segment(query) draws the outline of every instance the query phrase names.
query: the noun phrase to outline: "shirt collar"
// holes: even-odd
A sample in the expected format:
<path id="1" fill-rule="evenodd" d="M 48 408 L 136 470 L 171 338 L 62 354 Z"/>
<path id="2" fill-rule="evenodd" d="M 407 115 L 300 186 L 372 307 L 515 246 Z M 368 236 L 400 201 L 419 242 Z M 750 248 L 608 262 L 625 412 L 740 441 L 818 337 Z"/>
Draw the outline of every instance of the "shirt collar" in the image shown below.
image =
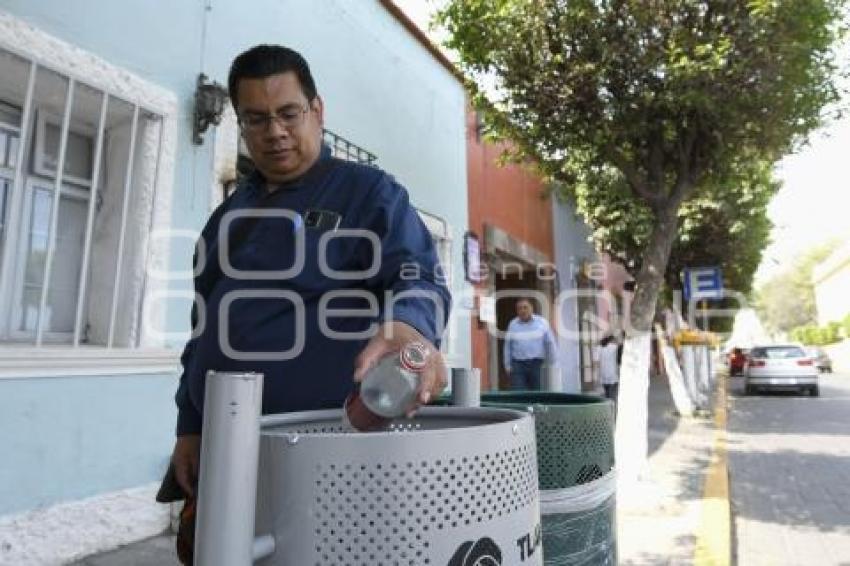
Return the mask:
<path id="1" fill-rule="evenodd" d="M 310 168 L 301 176 L 292 180 L 279 184 L 279 189 L 294 190 L 306 186 L 310 186 L 319 174 L 322 168 L 319 165 L 332 158 L 331 148 L 327 144 L 322 143 L 319 156 Z M 264 190 L 267 181 L 260 171 L 254 169 L 247 179 L 247 184 L 254 192 Z"/>

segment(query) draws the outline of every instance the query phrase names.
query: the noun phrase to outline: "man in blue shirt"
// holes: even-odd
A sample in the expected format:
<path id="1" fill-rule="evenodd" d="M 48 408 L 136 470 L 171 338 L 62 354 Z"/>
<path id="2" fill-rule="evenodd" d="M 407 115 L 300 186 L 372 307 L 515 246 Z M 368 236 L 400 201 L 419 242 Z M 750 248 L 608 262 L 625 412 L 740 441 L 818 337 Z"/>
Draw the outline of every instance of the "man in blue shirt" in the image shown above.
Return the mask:
<path id="1" fill-rule="evenodd" d="M 172 457 L 175 478 L 185 493 L 192 494 L 197 476 L 206 371 L 255 371 L 264 373 L 263 413 L 341 407 L 347 395 L 379 359 L 411 342 L 423 342 L 430 349 L 429 364 L 423 373 L 416 403 L 425 404 L 446 386 L 446 370 L 437 349 L 451 303 L 430 235 L 410 204 L 406 190 L 378 168 L 334 159 L 322 143 L 323 105 L 306 62 L 297 52 L 284 47 L 260 45 L 238 56 L 231 67 L 228 86 L 243 138 L 256 169 L 212 215 L 202 233 L 197 250 L 195 287 L 198 298 L 193 314 L 194 333 L 181 358 L 184 369 L 176 396 L 178 409 L 177 438 Z"/>
<path id="2" fill-rule="evenodd" d="M 541 386 L 541 376 L 544 360 L 554 364 L 556 358 L 556 344 L 548 322 L 542 317 L 534 314 L 530 300 L 523 298 L 516 300 L 517 316 L 509 322 L 504 344 L 504 366 L 509 375 L 512 390 L 539 390 Z"/>

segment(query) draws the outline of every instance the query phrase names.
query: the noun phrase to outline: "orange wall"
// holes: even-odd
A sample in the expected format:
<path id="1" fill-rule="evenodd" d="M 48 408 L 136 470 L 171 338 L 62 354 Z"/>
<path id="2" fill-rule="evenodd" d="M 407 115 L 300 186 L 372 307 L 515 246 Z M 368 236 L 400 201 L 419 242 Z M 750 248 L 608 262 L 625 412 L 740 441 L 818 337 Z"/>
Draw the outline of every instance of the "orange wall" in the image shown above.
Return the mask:
<path id="1" fill-rule="evenodd" d="M 514 163 L 501 167 L 496 163 L 505 145 L 485 143 L 476 139 L 476 118 L 474 112 L 468 110 L 466 119 L 467 149 L 469 228 L 483 239 L 485 223 L 493 225 L 546 254 L 551 261 L 554 257 L 551 202 L 544 192 L 544 184 L 526 167 Z M 486 373 L 488 348 L 486 328 L 480 327 L 475 316 L 472 321 L 472 355 L 473 367 L 482 368 L 482 389 L 488 386 Z"/>

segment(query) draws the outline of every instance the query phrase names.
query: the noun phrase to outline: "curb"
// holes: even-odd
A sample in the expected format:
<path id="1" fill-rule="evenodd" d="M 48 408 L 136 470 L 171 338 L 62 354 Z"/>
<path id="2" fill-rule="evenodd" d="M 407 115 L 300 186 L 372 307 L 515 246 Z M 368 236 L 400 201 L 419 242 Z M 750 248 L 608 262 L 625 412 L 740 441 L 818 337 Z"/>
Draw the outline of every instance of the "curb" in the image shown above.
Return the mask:
<path id="1" fill-rule="evenodd" d="M 718 379 L 717 396 L 714 415 L 715 433 L 711 458 L 704 480 L 702 491 L 700 521 L 697 535 L 694 565 L 729 566 L 731 563 L 731 534 L 732 528 L 730 506 L 727 449 L 727 377 L 720 375 Z"/>

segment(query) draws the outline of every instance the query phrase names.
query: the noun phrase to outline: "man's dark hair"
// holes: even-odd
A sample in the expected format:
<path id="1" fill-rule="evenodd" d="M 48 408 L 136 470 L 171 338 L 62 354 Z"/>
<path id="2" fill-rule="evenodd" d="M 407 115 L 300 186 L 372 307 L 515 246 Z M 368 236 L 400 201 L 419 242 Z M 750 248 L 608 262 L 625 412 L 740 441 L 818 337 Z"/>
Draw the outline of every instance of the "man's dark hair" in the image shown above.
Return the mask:
<path id="1" fill-rule="evenodd" d="M 238 112 L 238 91 L 239 81 L 244 78 L 258 79 L 293 71 L 298 78 L 302 91 L 310 103 L 316 98 L 317 94 L 315 83 L 306 60 L 296 51 L 286 47 L 275 45 L 257 45 L 238 55 L 234 60 L 231 66 L 228 79 L 228 89 L 230 98 L 234 107 Z"/>

